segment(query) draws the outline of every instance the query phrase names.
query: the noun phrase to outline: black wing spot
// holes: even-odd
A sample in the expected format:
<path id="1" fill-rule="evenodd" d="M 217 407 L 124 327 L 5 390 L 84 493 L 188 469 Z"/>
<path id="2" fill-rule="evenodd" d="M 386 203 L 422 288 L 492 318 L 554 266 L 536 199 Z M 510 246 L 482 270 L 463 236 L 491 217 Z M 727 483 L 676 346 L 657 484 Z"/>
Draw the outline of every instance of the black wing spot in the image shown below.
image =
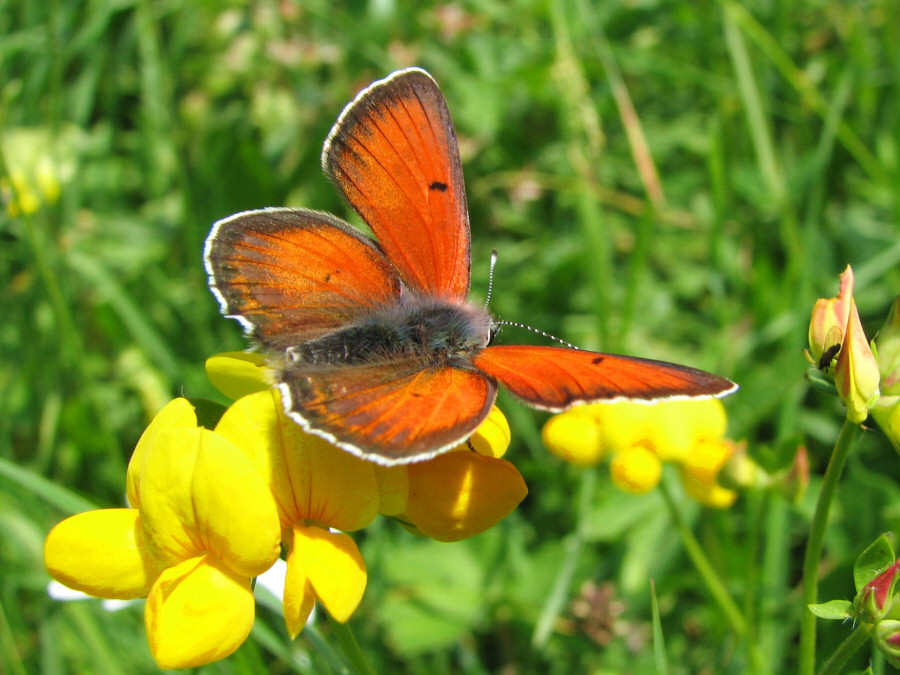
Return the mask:
<path id="1" fill-rule="evenodd" d="M 446 192 L 448 188 L 448 184 L 438 181 L 433 181 L 429 186 L 429 190 L 434 190 L 442 192 Z"/>
<path id="2" fill-rule="evenodd" d="M 601 356 L 597 356 L 592 359 L 591 363 L 595 365 L 599 365 L 604 359 L 605 358 Z"/>
<path id="3" fill-rule="evenodd" d="M 327 273 L 324 279 L 325 284 L 326 283 L 330 282 L 331 278 L 331 274 L 329 273 Z"/>

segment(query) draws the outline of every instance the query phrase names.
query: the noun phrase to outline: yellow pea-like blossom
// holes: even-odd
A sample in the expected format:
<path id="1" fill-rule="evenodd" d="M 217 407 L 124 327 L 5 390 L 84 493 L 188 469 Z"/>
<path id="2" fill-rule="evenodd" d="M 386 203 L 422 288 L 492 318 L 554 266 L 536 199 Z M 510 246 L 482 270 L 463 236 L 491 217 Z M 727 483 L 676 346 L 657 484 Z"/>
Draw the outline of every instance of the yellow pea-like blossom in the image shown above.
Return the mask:
<path id="1" fill-rule="evenodd" d="M 655 403 L 629 402 L 602 403 L 580 406 L 550 418 L 543 428 L 542 437 L 551 452 L 571 463 L 581 466 L 593 466 L 610 456 L 610 475 L 614 484 L 622 490 L 635 494 L 642 494 L 654 489 L 661 479 L 663 463 L 671 463 L 682 468 L 682 478 L 690 494 L 706 505 L 719 507 L 731 505 L 736 494 L 719 486 L 714 482 L 725 458 L 715 465 L 711 474 L 704 474 L 702 483 L 688 486 L 689 481 L 695 481 L 693 468 L 707 456 L 706 444 L 731 443 L 724 440 L 727 424 L 724 406 L 717 398 L 660 401 Z"/>
<path id="2" fill-rule="evenodd" d="M 255 616 L 250 580 L 268 569 L 280 554 L 280 531 L 274 499 L 248 460 L 227 438 L 197 426 L 192 406 L 184 399 L 176 399 L 160 412 L 143 435 L 128 467 L 128 495 L 133 508 L 100 510 L 71 516 L 51 531 L 45 543 L 45 563 L 51 575 L 69 587 L 102 597 L 132 598 L 146 595 L 145 622 L 151 650 L 161 668 L 194 667 L 229 655 L 248 637 Z"/>

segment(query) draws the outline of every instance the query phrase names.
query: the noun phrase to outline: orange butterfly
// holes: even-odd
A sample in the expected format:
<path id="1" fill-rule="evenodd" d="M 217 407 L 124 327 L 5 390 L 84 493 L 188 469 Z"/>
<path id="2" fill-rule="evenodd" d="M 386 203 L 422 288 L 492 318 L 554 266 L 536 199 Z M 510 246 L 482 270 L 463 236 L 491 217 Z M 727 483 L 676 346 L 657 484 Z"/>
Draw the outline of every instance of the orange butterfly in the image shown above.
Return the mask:
<path id="1" fill-rule="evenodd" d="M 271 208 L 238 213 L 215 223 L 206 241 L 204 258 L 212 289 L 225 315 L 237 319 L 272 361 L 286 413 L 302 427 L 363 458 L 388 466 L 431 458 L 467 439 L 490 412 L 500 382 L 529 406 L 556 412 L 587 402 L 722 396 L 737 389 L 731 381 L 693 368 L 643 359 L 552 346 L 491 345 L 499 324 L 484 310 L 467 302 L 470 280 L 470 235 L 465 191 L 454 126 L 444 97 L 432 76 L 417 67 L 396 72 L 366 88 L 344 109 L 324 144 L 322 163 L 324 171 L 377 236 L 377 243 L 332 214 L 304 209 Z"/>

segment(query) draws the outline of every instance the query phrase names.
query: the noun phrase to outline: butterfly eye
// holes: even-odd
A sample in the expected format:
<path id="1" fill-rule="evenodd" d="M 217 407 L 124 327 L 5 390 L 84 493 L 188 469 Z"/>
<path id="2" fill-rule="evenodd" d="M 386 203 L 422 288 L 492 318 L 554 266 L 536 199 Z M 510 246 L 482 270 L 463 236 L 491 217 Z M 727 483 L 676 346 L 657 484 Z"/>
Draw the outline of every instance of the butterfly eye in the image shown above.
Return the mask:
<path id="1" fill-rule="evenodd" d="M 492 319 L 489 328 L 489 333 L 486 347 L 489 346 L 493 343 L 503 324 L 499 322 Z"/>

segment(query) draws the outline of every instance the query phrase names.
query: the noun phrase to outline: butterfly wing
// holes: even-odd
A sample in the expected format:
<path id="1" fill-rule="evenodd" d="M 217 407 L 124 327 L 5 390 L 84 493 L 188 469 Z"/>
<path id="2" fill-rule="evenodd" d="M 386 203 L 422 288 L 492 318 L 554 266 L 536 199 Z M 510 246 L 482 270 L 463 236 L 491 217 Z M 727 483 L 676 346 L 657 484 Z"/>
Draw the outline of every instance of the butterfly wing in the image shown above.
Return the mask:
<path id="1" fill-rule="evenodd" d="M 468 295 L 470 274 L 470 239 L 465 190 L 455 131 L 444 97 L 435 81 L 422 69 L 410 68 L 397 72 L 365 89 L 343 111 L 325 143 L 322 158 L 323 168 L 352 206 L 372 229 L 389 259 L 409 287 L 422 293 L 448 299 L 462 300 Z"/>
<path id="2" fill-rule="evenodd" d="M 475 366 L 502 383 L 527 404 L 537 408 L 557 412 L 581 403 L 620 400 L 647 400 L 721 396 L 736 390 L 736 385 L 727 379 L 693 368 L 659 361 L 566 348 L 542 346 L 490 346 L 474 358 Z"/>
<path id="3" fill-rule="evenodd" d="M 378 307 L 396 302 L 400 292 L 400 279 L 373 242 L 339 219 L 326 213 L 300 209 L 265 209 L 239 213 L 216 223 L 206 241 L 205 258 L 211 288 L 219 300 L 223 313 L 240 321 L 248 332 L 264 347 L 277 351 L 299 344 L 345 324 L 351 319 Z"/>
<path id="4" fill-rule="evenodd" d="M 361 457 L 387 466 L 426 459 L 458 444 L 470 436 L 487 415 L 496 397 L 496 383 L 475 370 L 448 366 L 423 370 L 420 363 L 399 361 L 365 366 L 334 366 L 313 370 L 304 368 L 292 371 L 289 363 L 279 386 L 286 411 L 296 421 L 308 430 Z"/>

